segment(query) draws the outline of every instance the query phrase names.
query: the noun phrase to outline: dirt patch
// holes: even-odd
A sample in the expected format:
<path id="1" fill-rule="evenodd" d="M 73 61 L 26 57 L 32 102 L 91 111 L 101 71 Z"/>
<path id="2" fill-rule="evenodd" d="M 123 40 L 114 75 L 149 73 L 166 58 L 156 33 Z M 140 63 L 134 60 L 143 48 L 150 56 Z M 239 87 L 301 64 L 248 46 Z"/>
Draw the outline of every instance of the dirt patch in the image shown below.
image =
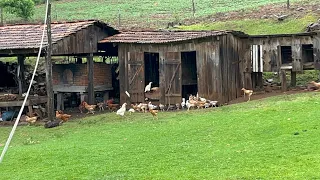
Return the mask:
<path id="1" fill-rule="evenodd" d="M 291 90 L 289 91 L 284 92 L 278 91 L 274 91 L 270 93 L 261 93 L 263 92 L 254 93 L 251 97 L 251 101 L 253 100 L 257 100 L 266 98 L 274 96 L 285 95 L 285 94 L 287 95 L 301 93 L 312 92 L 314 91 L 297 90 Z M 246 98 L 242 97 L 238 98 L 229 102 L 228 104 L 230 105 L 231 104 L 235 104 L 240 103 L 247 102 L 248 98 Z"/>

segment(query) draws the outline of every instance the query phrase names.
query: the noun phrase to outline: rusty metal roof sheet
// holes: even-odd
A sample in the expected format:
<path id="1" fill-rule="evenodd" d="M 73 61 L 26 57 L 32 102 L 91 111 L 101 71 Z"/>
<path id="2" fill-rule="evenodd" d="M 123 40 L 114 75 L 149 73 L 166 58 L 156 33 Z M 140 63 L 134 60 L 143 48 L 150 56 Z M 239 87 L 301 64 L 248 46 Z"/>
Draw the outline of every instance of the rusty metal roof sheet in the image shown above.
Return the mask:
<path id="1" fill-rule="evenodd" d="M 137 43 L 141 44 L 148 43 L 166 43 L 183 41 L 201 38 L 223 35 L 229 33 L 233 33 L 237 31 L 129 31 L 127 32 L 120 32 L 120 34 L 117 34 L 113 36 L 108 37 L 100 41 L 99 43 Z M 245 35 L 244 33 L 237 32 L 237 33 Z"/>
<path id="2" fill-rule="evenodd" d="M 40 47 L 41 37 L 42 36 L 43 24 L 23 24 L 21 25 L 12 25 L 4 26 L 0 27 L 0 50 L 23 49 L 32 49 Z M 82 29 L 92 25 L 96 24 L 111 28 L 106 24 L 100 21 L 94 20 L 85 20 L 87 21 L 65 22 L 60 22 L 52 23 L 51 27 L 52 37 L 52 42 L 53 44 L 62 39 Z M 47 37 L 45 32 L 44 42 L 43 47 L 47 46 Z"/>

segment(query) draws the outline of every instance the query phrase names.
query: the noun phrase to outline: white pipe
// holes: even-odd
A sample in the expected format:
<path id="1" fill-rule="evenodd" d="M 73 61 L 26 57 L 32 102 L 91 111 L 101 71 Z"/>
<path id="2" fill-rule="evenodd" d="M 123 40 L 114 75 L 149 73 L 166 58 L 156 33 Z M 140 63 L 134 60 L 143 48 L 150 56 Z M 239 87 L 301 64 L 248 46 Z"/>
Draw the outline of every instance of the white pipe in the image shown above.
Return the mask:
<path id="1" fill-rule="evenodd" d="M 9 146 L 16 129 L 22 114 L 24 108 L 29 95 L 36 72 L 38 65 L 42 49 L 43 43 L 46 27 L 47 19 L 47 15 L 49 3 L 49 0 L 47 0 L 46 12 L 45 17 L 44 23 L 42 36 L 39 50 L 37 59 L 33 73 L 29 86 L 28 90 L 23 102 L 22 107 L 21 107 L 17 118 L 16 119 L 15 123 L 11 131 L 7 141 L 0 157 L 0 163 L 2 162 L 5 154 Z"/>

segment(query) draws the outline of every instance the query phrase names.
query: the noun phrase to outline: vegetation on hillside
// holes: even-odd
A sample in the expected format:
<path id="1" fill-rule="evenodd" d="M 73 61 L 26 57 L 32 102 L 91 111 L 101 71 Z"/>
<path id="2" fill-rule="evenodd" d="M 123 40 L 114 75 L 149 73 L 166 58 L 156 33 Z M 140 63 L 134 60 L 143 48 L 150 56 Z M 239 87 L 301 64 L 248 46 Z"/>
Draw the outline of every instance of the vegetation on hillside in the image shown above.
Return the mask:
<path id="1" fill-rule="evenodd" d="M 221 107 L 214 109 L 159 113 L 159 120 L 153 120 L 149 113 L 134 114 L 121 118 L 112 113 L 105 114 L 67 122 L 63 126 L 51 129 L 35 126 L 18 127 L 10 148 L 1 166 L 1 179 L 41 179 L 45 177 L 51 179 L 319 179 L 320 157 L 320 146 L 318 142 L 320 131 L 318 116 L 320 94 L 313 92 L 303 94 L 278 96 L 262 100 Z M 10 131 L 10 127 L 0 127 L 0 151 Z"/>

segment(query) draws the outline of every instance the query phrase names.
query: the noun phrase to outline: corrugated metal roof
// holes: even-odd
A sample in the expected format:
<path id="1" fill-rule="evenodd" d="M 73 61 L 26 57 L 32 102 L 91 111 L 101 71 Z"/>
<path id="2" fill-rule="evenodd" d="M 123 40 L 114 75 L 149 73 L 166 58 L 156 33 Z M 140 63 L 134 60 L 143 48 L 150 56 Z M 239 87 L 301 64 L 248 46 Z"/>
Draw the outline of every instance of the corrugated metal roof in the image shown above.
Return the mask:
<path id="1" fill-rule="evenodd" d="M 39 48 L 41 40 L 43 25 L 39 24 L 23 24 L 21 25 L 12 25 L 4 26 L 0 27 L 0 50 L 17 49 L 28 49 Z M 52 23 L 51 27 L 52 37 L 52 42 L 53 44 L 62 39 L 82 29 L 97 23 L 103 26 L 109 26 L 101 21 L 93 20 L 85 20 L 87 21 L 66 22 L 62 22 Z M 47 36 L 45 31 L 44 48 L 47 44 Z"/>
<path id="2" fill-rule="evenodd" d="M 208 37 L 212 36 L 216 36 L 223 35 L 228 33 L 232 33 L 235 31 L 129 31 L 127 32 L 120 32 L 120 34 L 117 34 L 113 36 L 108 37 L 100 41 L 99 43 L 137 43 L 141 44 L 148 43 L 166 43 L 182 41 L 195 39 Z"/>

